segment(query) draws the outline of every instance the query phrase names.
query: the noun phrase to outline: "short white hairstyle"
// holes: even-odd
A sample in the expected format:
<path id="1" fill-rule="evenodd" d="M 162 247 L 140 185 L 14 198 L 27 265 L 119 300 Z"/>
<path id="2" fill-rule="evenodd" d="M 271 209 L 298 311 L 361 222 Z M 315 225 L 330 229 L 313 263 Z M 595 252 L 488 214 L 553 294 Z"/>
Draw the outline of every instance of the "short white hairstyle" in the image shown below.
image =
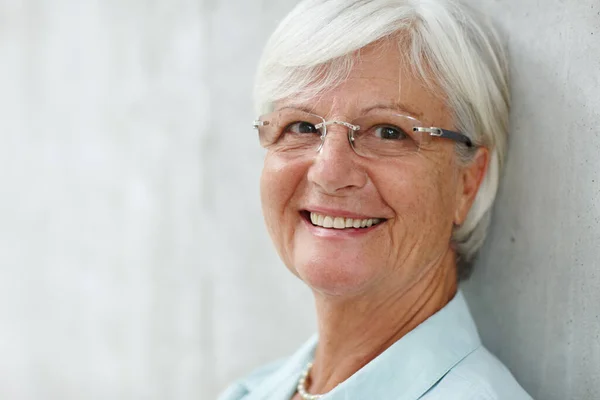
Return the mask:
<path id="1" fill-rule="evenodd" d="M 464 223 L 455 227 L 452 240 L 457 252 L 460 279 L 468 277 L 474 257 L 485 240 L 507 148 L 510 97 L 507 55 L 497 32 L 489 20 L 466 5 L 450 0 L 303 0 L 280 23 L 265 47 L 258 69 L 255 86 L 255 103 L 257 114 L 263 114 L 272 111 L 276 101 L 291 97 L 309 99 L 343 81 L 351 71 L 359 49 L 382 39 L 398 40 L 404 59 L 398 61 L 410 64 L 416 76 L 428 84 L 441 89 L 452 112 L 456 129 L 490 150 L 490 164 L 474 203 Z M 475 153 L 458 144 L 456 148 L 461 162 L 468 162 Z"/>

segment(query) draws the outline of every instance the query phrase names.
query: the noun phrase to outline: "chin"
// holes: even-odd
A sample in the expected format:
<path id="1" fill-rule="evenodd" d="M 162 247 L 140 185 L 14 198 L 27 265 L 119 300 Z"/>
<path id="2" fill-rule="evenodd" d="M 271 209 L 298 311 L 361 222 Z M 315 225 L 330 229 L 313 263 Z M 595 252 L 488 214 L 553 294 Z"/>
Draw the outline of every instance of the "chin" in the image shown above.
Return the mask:
<path id="1" fill-rule="evenodd" d="M 306 260 L 305 255 L 303 259 L 297 260 L 295 270 L 296 274 L 313 290 L 323 294 L 335 296 L 349 296 L 361 293 L 375 278 L 373 269 L 366 266 L 374 264 L 356 258 L 346 257 L 318 257 Z"/>

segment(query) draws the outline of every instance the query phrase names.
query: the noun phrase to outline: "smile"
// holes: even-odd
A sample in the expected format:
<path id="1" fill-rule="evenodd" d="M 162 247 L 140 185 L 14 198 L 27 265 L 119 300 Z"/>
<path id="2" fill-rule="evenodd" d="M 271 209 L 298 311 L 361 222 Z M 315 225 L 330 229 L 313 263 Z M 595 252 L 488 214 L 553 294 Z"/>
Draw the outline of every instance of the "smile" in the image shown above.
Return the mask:
<path id="1" fill-rule="evenodd" d="M 330 229 L 337 229 L 339 230 L 348 229 L 369 228 L 386 220 L 378 218 L 357 219 L 340 217 L 336 217 L 310 212 L 309 217 L 311 223 L 315 226 Z"/>

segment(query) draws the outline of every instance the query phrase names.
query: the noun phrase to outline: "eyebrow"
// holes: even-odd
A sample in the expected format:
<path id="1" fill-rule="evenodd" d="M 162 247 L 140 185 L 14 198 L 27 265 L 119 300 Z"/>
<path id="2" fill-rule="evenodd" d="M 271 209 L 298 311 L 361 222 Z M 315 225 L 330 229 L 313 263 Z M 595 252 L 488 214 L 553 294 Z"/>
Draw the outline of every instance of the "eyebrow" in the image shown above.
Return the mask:
<path id="1" fill-rule="evenodd" d="M 306 106 L 302 105 L 294 104 L 290 104 L 279 108 L 276 108 L 275 111 L 279 111 L 285 109 L 295 109 L 303 111 L 307 113 L 314 114 L 315 112 L 314 108 L 310 108 Z"/>
<path id="2" fill-rule="evenodd" d="M 406 114 L 409 116 L 420 118 L 423 114 L 422 112 L 418 112 L 412 109 L 407 105 L 403 103 L 379 103 L 374 105 L 366 107 L 360 110 L 360 115 L 366 114 L 374 110 L 389 110 Z M 289 104 L 277 109 L 277 110 L 288 109 L 297 109 L 314 115 L 315 111 L 314 107 L 308 107 L 304 105 L 296 104 Z"/>
<path id="3" fill-rule="evenodd" d="M 366 114 L 374 110 L 390 110 L 402 113 L 414 117 L 421 117 L 423 114 L 412 109 L 407 105 L 403 103 L 381 103 L 362 109 L 361 112 L 362 114 Z"/>

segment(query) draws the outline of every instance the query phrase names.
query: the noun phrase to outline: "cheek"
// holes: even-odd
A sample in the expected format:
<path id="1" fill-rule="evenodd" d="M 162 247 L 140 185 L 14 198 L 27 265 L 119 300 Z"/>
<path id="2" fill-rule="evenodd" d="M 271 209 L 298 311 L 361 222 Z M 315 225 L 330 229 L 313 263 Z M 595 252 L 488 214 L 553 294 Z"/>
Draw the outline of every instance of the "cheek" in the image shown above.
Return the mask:
<path id="1" fill-rule="evenodd" d="M 383 180 L 378 184 L 382 197 L 394 211 L 396 215 L 396 222 L 393 227 L 394 246 L 399 249 L 407 249 L 424 242 L 445 243 L 438 239 L 450 237 L 454 210 L 454 198 L 453 189 L 455 185 L 455 179 L 448 164 L 444 159 L 442 162 L 405 164 L 393 169 L 399 171 L 394 177 Z M 412 242 L 412 246 L 406 245 Z"/>
<path id="2" fill-rule="evenodd" d="M 291 233 L 287 231 L 294 227 L 292 219 L 296 216 L 296 210 L 293 205 L 295 200 L 299 197 L 303 179 L 303 164 L 298 160 L 291 160 L 281 157 L 276 154 L 268 154 L 266 155 L 260 181 L 261 204 L 266 225 L 270 235 L 278 250 L 282 255 L 282 246 L 284 246 Z"/>
<path id="3" fill-rule="evenodd" d="M 282 203 L 284 202 L 286 188 L 277 182 L 281 182 L 281 175 L 285 174 L 284 169 L 280 168 L 267 156 L 265 159 L 260 181 L 260 190 L 262 209 L 265 222 L 270 234 L 273 236 L 273 227 L 277 226 L 277 215 L 281 214 Z"/>

